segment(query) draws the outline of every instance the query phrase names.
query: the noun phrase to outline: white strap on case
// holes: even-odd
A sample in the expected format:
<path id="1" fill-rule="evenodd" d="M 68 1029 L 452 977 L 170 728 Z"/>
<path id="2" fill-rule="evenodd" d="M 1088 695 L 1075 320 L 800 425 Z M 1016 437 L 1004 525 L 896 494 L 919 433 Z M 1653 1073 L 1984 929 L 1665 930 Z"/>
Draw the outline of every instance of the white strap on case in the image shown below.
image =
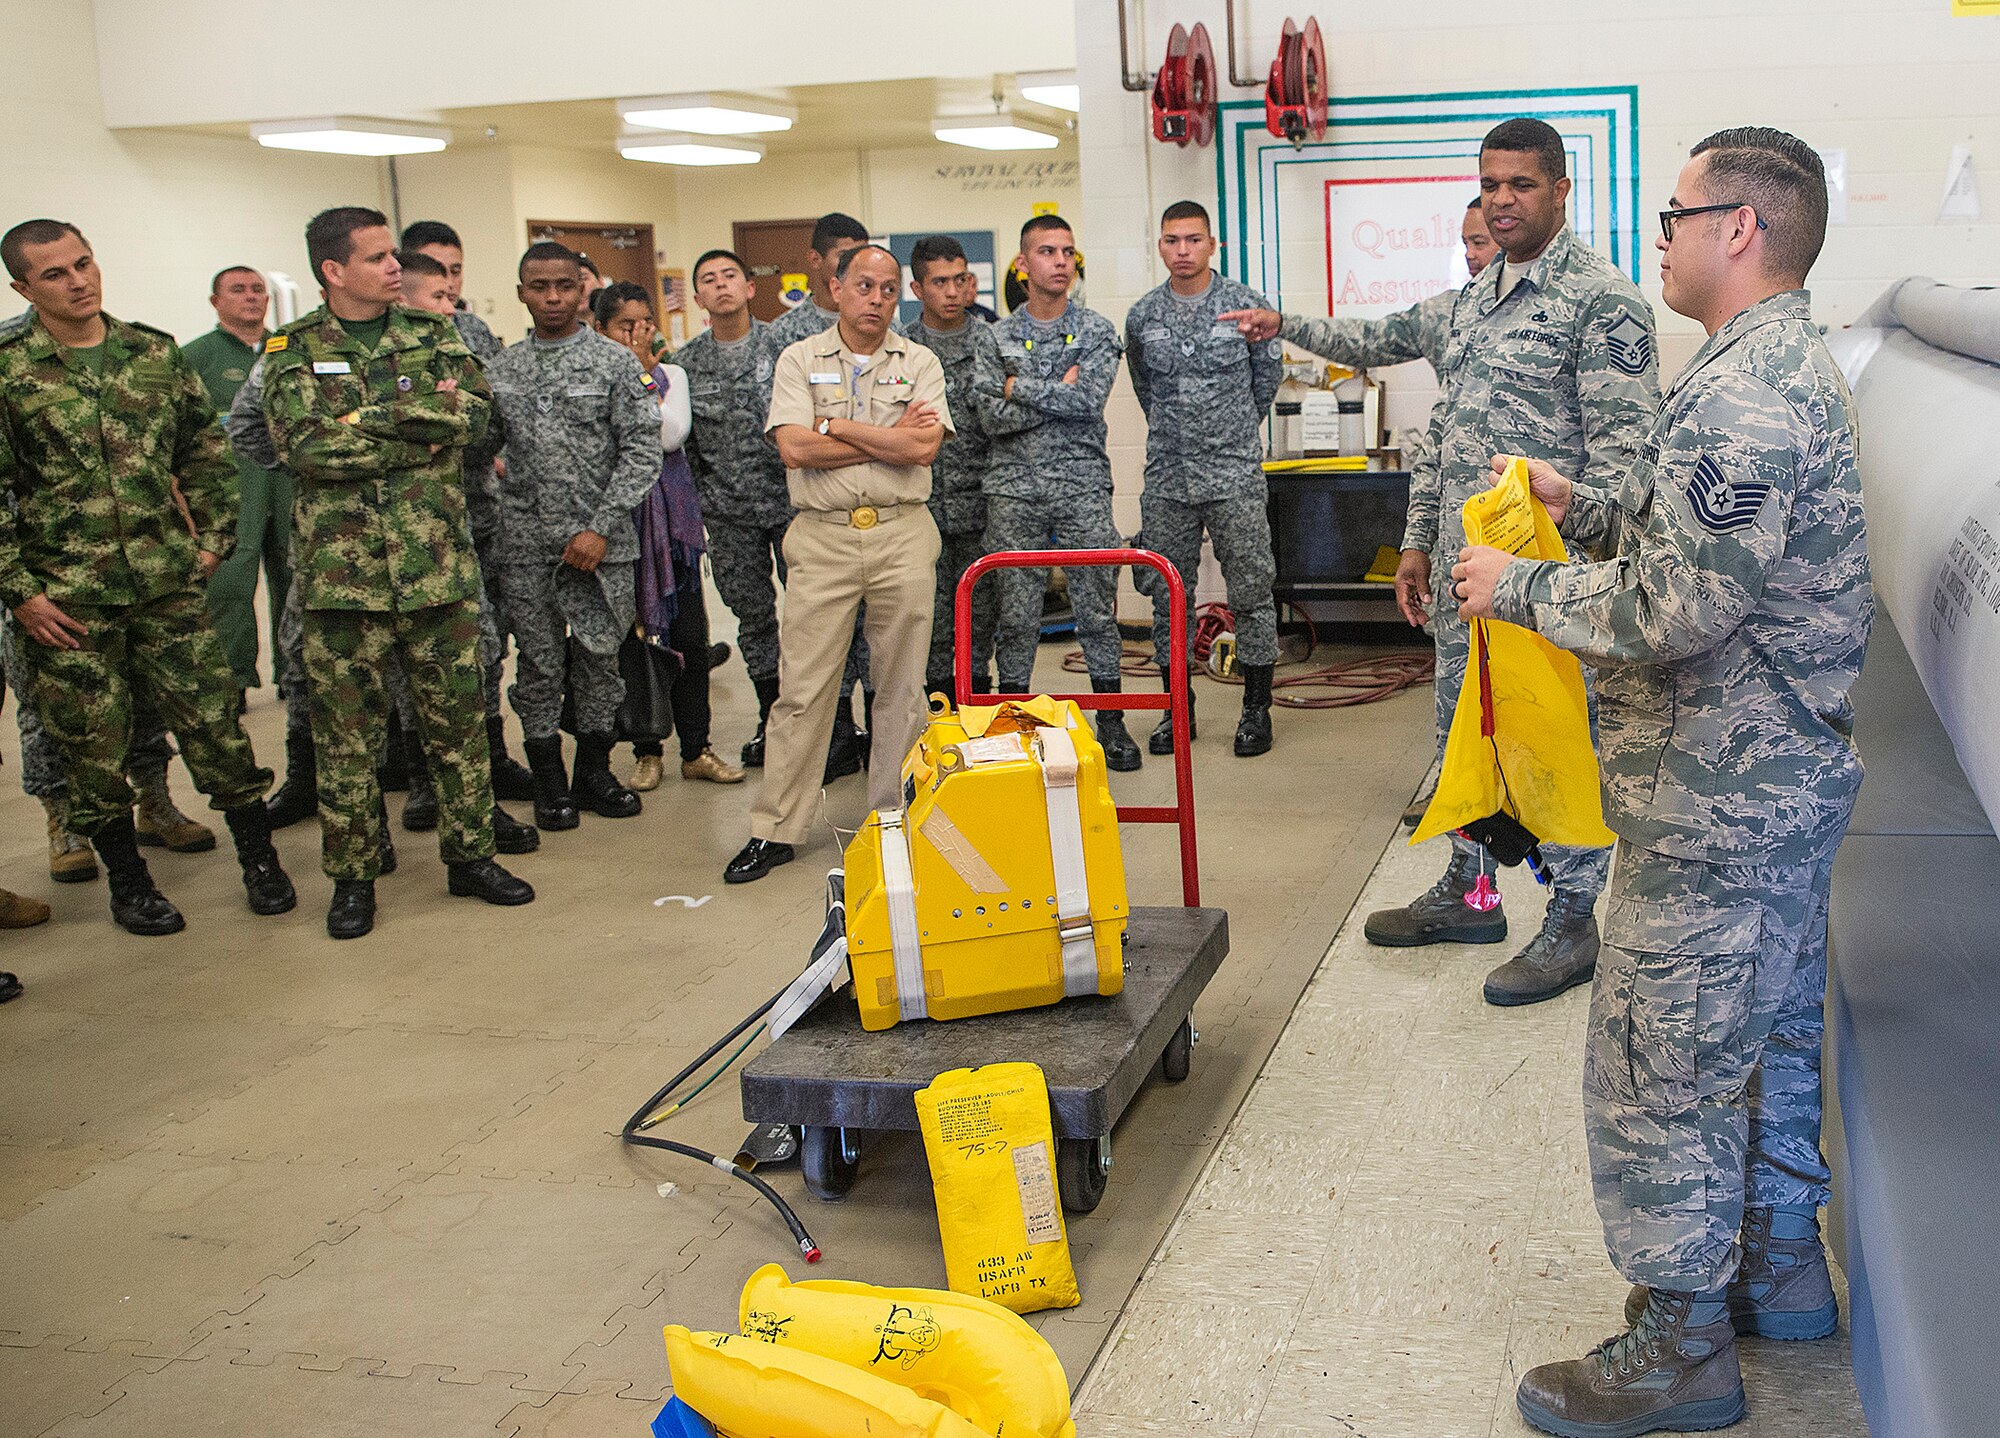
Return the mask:
<path id="1" fill-rule="evenodd" d="M 1064 729 L 1046 727 L 1035 730 L 1035 741 L 1042 766 L 1051 857 L 1053 862 L 1065 997 L 1074 997 L 1099 993 L 1099 980 L 1077 787 L 1078 762 L 1072 736 Z"/>
<path id="2" fill-rule="evenodd" d="M 902 810 L 891 810 L 879 814 L 880 844 L 900 1019 L 911 1020 L 927 1016 L 919 924 L 916 909 L 912 864 Z"/>

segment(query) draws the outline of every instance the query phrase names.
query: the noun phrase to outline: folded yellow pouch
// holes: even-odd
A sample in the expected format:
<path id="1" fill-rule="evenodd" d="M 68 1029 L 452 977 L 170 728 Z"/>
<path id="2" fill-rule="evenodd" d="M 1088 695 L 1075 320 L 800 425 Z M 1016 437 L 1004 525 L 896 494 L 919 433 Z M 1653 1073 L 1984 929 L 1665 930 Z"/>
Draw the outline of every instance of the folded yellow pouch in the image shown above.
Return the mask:
<path id="1" fill-rule="evenodd" d="M 1511 817 L 1541 842 L 1586 847 L 1608 847 L 1616 838 L 1604 824 L 1598 766 L 1590 733 L 1586 693 L 1579 661 L 1531 630 L 1499 621 L 1474 620 L 1470 658 L 1449 732 L 1436 795 L 1410 840 L 1414 844 L 1501 813 Z M 1468 543 L 1492 546 L 1523 558 L 1563 561 L 1567 552 L 1545 508 L 1531 493 L 1526 462 L 1515 458 L 1498 484 L 1467 502 L 1463 513 Z"/>

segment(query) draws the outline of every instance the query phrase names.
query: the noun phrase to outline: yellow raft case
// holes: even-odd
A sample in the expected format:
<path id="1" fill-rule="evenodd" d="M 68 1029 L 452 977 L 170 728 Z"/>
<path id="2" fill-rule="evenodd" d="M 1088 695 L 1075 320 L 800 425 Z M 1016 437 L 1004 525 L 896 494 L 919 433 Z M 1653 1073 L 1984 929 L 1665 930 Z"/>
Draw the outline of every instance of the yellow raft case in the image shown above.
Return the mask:
<path id="1" fill-rule="evenodd" d="M 953 1019 L 1045 1005 L 1084 994 L 1116 995 L 1123 984 L 1122 946 L 1129 907 L 1115 806 L 1109 793 L 1103 751 L 1078 705 L 1043 697 L 1026 704 L 951 710 L 935 699 L 931 721 L 903 765 L 904 810 L 871 814 L 845 853 L 848 952 L 863 1028 L 878 1032 L 910 1018 Z"/>

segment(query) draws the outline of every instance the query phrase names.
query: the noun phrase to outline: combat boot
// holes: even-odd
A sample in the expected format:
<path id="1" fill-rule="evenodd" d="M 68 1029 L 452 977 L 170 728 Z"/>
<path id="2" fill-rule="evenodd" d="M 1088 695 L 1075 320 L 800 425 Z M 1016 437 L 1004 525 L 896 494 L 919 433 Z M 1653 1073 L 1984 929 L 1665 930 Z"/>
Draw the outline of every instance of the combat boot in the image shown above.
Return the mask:
<path id="1" fill-rule="evenodd" d="M 533 901 L 535 894 L 531 886 L 506 870 L 491 858 L 447 862 L 448 892 L 455 896 L 476 897 L 490 904 L 505 906 L 524 905 Z"/>
<path id="2" fill-rule="evenodd" d="M 1107 769 L 1119 772 L 1129 772 L 1141 769 L 1143 762 L 1140 750 L 1128 731 L 1123 713 L 1116 709 L 1097 710 L 1095 725 L 1098 740 L 1104 752 Z M 1101 681 L 1092 679 L 1092 690 L 1100 694 L 1123 692 L 1120 680 Z"/>
<path id="3" fill-rule="evenodd" d="M 326 918 L 326 928 L 330 937 L 337 940 L 356 939 L 372 932 L 376 912 L 374 880 L 336 879 Z"/>
<path id="4" fill-rule="evenodd" d="M 529 770 L 510 756 L 506 748 L 505 725 L 502 716 L 490 715 L 485 720 L 489 744 L 491 781 L 494 799 L 514 802 L 531 801 L 536 797 L 533 776 Z"/>
<path id="5" fill-rule="evenodd" d="M 48 921 L 52 913 L 49 904 L 0 888 L 0 928 L 17 929 L 35 926 Z"/>
<path id="6" fill-rule="evenodd" d="M 491 810 L 491 823 L 497 852 L 514 855 L 535 852 L 539 847 L 539 831 L 533 826 L 516 820 L 496 802 Z"/>
<path id="7" fill-rule="evenodd" d="M 52 880 L 61 883 L 79 883 L 94 880 L 99 874 L 97 859 L 89 842 L 68 828 L 68 808 L 66 798 L 42 798 L 42 803 L 46 813 L 49 848 L 49 873 Z"/>
<path id="8" fill-rule="evenodd" d="M 404 731 L 403 739 L 408 777 L 408 794 L 400 820 L 402 827 L 408 832 L 428 832 L 436 829 L 439 816 L 439 807 L 425 748 L 419 735 L 412 729 Z"/>
<path id="9" fill-rule="evenodd" d="M 1485 888 L 1492 901 L 1492 908 L 1481 910 L 1468 901 L 1481 895 L 1482 864 L 1478 858 L 1454 852 L 1443 877 L 1428 891 L 1402 908 L 1376 911 L 1365 921 L 1364 934 L 1368 942 L 1381 946 L 1419 946 L 1448 942 L 1484 944 L 1502 942 L 1508 932 L 1497 889 Z"/>
<path id="10" fill-rule="evenodd" d="M 1786 1341 L 1811 1340 L 1831 1336 L 1838 1326 L 1838 1310 L 1825 1251 L 1819 1235 L 1816 1209 L 1810 1206 L 1745 1207 L 1739 1265 L 1726 1290 L 1725 1301 L 1736 1334 Z M 1628 1323 L 1644 1308 L 1650 1291 L 1635 1285 L 1625 1306 Z"/>
<path id="11" fill-rule="evenodd" d="M 557 735 L 541 739 L 524 739 L 524 748 L 537 790 L 533 811 L 535 825 L 542 830 L 571 830 L 578 827 L 580 819 L 563 759 L 561 737 Z"/>
<path id="12" fill-rule="evenodd" d="M 281 829 L 317 815 L 316 758 L 311 729 L 303 727 L 290 727 L 286 736 L 286 774 L 283 784 L 265 803 L 273 829 Z"/>
<path id="13" fill-rule="evenodd" d="M 0 971 L 0 1003 L 8 1002 L 20 996 L 24 991 L 24 986 L 16 975 L 7 971 Z"/>
<path id="14" fill-rule="evenodd" d="M 133 774 L 132 781 L 136 796 L 135 832 L 138 845 L 164 847 L 175 853 L 207 852 L 216 848 L 216 837 L 211 829 L 180 812 L 169 794 L 165 765 L 157 769 Z"/>
<path id="15" fill-rule="evenodd" d="M 1601 940 L 1593 913 L 1596 894 L 1552 891 L 1539 932 L 1518 954 L 1488 975 L 1483 988 L 1486 1002 L 1498 1006 L 1520 1006 L 1549 999 L 1591 979 Z"/>
<path id="16" fill-rule="evenodd" d="M 1530 1425 L 1561 1438 L 1634 1438 L 1653 1431 L 1702 1431 L 1729 1426 L 1744 1417 L 1746 1403 L 1732 1331 L 1721 1292 L 1697 1294 L 1655 1289 L 1632 1328 L 1579 1359 L 1536 1367 L 1523 1378 L 1517 1390 L 1517 1407 Z"/>
<path id="17" fill-rule="evenodd" d="M 383 754 L 377 766 L 378 785 L 384 793 L 406 791 L 409 784 L 408 766 L 403 741 L 403 728 L 399 714 L 392 704 L 386 720 L 386 740 Z"/>
<path id="18" fill-rule="evenodd" d="M 1402 827 L 1416 829 L 1435 798 L 1436 788 L 1434 781 L 1406 807 L 1400 821 Z"/>
<path id="19" fill-rule="evenodd" d="M 121 815 L 104 826 L 93 840 L 109 878 L 111 915 L 119 925 L 135 935 L 162 936 L 181 931 L 186 924 L 179 910 L 155 887 L 148 866 L 138 850 L 133 821 L 129 815 Z"/>
<path id="20" fill-rule="evenodd" d="M 609 769 L 609 757 L 614 742 L 610 734 L 579 734 L 576 738 L 572 790 L 576 806 L 606 818 L 620 819 L 637 816 L 642 810 L 642 798 L 618 781 Z"/>
<path id="21" fill-rule="evenodd" d="M 296 906 L 296 893 L 280 862 L 271 838 L 272 831 L 268 815 L 261 800 L 223 811 L 240 865 L 249 906 L 253 913 L 266 916 L 288 912 Z"/>
<path id="22" fill-rule="evenodd" d="M 1254 757 L 1268 752 L 1273 746 L 1271 715 L 1273 664 L 1241 664 L 1240 668 L 1245 680 L 1245 690 L 1241 713 L 1233 744 L 1233 752 L 1238 757 Z"/>
<path id="23" fill-rule="evenodd" d="M 1148 752 L 1156 756 L 1170 755 L 1174 752 L 1172 710 L 1164 711 L 1160 720 L 1150 734 L 1147 745 Z M 1195 692 L 1190 674 L 1187 696 L 1188 738 L 1191 744 L 1196 737 Z M 1171 695 L 1172 686 L 1170 669 L 1162 665 L 1160 673 L 1163 691 Z"/>
<path id="24" fill-rule="evenodd" d="M 740 762 L 744 768 L 762 768 L 765 761 L 767 723 L 771 709 L 779 692 L 779 681 L 774 677 L 752 679 L 759 706 L 759 718 L 754 736 L 741 747 Z"/>
<path id="25" fill-rule="evenodd" d="M 853 719 L 852 697 L 850 692 L 837 703 L 823 775 L 823 784 L 830 784 L 843 777 L 860 772 L 863 766 L 859 731 Z"/>

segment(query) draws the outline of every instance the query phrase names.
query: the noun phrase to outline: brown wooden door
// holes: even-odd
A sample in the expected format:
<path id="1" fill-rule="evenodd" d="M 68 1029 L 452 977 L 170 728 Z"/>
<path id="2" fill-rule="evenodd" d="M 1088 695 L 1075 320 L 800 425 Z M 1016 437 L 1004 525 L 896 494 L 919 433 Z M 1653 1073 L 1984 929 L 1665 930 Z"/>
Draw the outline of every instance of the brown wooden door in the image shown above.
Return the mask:
<path id="1" fill-rule="evenodd" d="M 747 222 L 733 223 L 733 247 L 749 268 L 749 277 L 757 284 L 750 311 L 760 320 L 771 321 L 790 308 L 783 299 L 784 276 L 806 274 L 806 258 L 816 223 L 814 219 Z"/>
<path id="2" fill-rule="evenodd" d="M 637 284 L 659 304 L 653 228 L 645 224 L 590 223 L 529 221 L 527 225 L 529 244 L 554 240 L 591 259 L 607 283 L 622 280 Z"/>

